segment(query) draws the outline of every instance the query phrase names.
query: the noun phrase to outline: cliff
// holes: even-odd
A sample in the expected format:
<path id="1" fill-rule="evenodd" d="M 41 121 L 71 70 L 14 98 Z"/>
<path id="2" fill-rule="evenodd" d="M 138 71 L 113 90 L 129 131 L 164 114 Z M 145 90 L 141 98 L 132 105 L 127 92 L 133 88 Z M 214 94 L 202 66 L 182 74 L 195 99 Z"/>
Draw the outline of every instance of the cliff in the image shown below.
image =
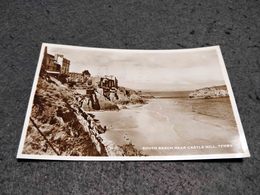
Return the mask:
<path id="1" fill-rule="evenodd" d="M 127 145 L 119 146 L 108 140 L 102 134 L 107 130 L 105 126 L 101 126 L 100 121 L 96 118 L 94 114 L 87 112 L 88 108 L 84 104 L 82 105 L 80 101 L 84 96 L 74 88 L 60 82 L 60 80 L 49 75 L 43 70 L 41 70 L 36 92 L 34 97 L 32 109 L 24 145 L 23 152 L 25 154 L 39 154 L 52 155 L 75 156 L 113 156 L 136 155 L 142 155 L 139 151 L 135 149 L 133 145 Z M 103 96 L 99 94 L 97 94 L 102 109 L 119 109 L 116 103 L 108 100 Z"/>
<path id="2" fill-rule="evenodd" d="M 123 87 L 119 87 L 117 90 L 118 100 L 114 100 L 115 103 L 120 105 L 135 104 L 144 104 L 146 101 L 134 90 Z"/>
<path id="3" fill-rule="evenodd" d="M 142 104 L 146 103 L 146 100 L 140 96 L 140 94 L 134 90 L 119 86 L 118 88 L 114 88 L 113 90 L 113 94 L 109 98 L 103 95 L 102 87 L 101 89 L 98 85 L 98 84 L 100 77 L 93 77 L 91 78 L 94 83 L 96 89 L 95 94 L 97 98 L 99 104 L 100 110 L 118 110 L 126 105 L 133 104 Z M 90 111 L 94 110 L 90 104 L 89 103 L 87 98 L 85 98 L 86 94 L 86 87 L 85 83 L 79 83 L 70 89 L 75 91 L 75 95 L 79 98 L 77 99 L 83 99 L 83 104 L 82 106 L 85 111 Z"/>
<path id="4" fill-rule="evenodd" d="M 23 153 L 28 154 L 70 155 L 75 156 L 106 156 L 107 152 L 99 134 L 105 131 L 105 128 L 100 125 L 99 120 L 95 119 L 95 116 L 82 110 L 72 91 L 66 86 L 56 79 L 47 75 L 44 71 L 41 71 L 34 100 L 25 142 Z"/>

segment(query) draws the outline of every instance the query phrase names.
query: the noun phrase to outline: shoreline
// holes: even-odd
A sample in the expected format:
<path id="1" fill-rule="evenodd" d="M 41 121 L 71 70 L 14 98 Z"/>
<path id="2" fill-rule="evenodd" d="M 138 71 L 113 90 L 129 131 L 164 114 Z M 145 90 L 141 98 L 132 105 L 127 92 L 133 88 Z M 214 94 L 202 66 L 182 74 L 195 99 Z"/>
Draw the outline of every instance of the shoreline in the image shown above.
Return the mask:
<path id="1" fill-rule="evenodd" d="M 217 117 L 213 115 L 207 116 L 192 110 L 192 106 L 186 101 L 190 98 L 158 98 L 154 98 L 146 104 L 132 105 L 127 109 L 123 109 L 116 112 L 112 111 L 101 111 L 93 112 L 103 125 L 108 125 L 108 129 L 102 136 L 111 141 L 116 145 L 120 147 L 120 146 L 131 143 L 132 144 L 145 155 L 162 155 L 174 152 L 174 154 L 187 154 L 187 152 L 191 152 L 193 154 L 202 152 L 201 150 L 183 151 L 179 153 L 182 150 L 166 151 L 163 150 L 153 151 L 142 150 L 143 147 L 148 147 L 159 146 L 163 147 L 174 146 L 187 146 L 189 142 L 193 145 L 206 145 L 205 150 L 210 148 L 210 145 L 226 144 L 230 144 L 230 140 L 234 147 L 224 149 L 218 148 L 219 152 L 228 151 L 232 151 L 239 147 L 234 141 L 236 138 L 236 128 L 234 124 L 222 117 Z M 164 101 L 169 102 L 173 102 L 176 108 L 168 113 L 163 114 L 158 110 L 153 111 L 154 106 L 161 106 L 155 101 Z M 195 128 L 196 129 L 201 126 L 202 129 L 197 129 L 201 132 L 205 132 L 197 135 L 193 135 L 191 130 Z M 225 97 L 220 99 L 216 98 L 212 100 L 204 99 L 206 101 L 225 101 Z M 189 121 L 188 123 L 184 123 L 181 121 Z M 233 140 L 228 138 L 234 136 Z M 212 129 L 209 131 L 206 129 Z"/>

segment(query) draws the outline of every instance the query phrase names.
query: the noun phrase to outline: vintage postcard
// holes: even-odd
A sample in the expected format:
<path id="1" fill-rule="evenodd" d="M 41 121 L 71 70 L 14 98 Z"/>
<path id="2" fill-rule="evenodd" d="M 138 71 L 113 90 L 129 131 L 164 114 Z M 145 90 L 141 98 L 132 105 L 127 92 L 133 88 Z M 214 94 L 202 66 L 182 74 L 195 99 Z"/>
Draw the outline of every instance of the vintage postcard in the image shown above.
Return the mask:
<path id="1" fill-rule="evenodd" d="M 51 44 L 43 43 L 41 49 L 37 68 L 19 147 L 17 158 L 22 159 L 71 160 L 182 160 L 232 158 L 244 158 L 250 156 L 243 129 L 226 69 L 219 46 L 192 49 L 170 50 L 135 50 L 91 48 Z"/>

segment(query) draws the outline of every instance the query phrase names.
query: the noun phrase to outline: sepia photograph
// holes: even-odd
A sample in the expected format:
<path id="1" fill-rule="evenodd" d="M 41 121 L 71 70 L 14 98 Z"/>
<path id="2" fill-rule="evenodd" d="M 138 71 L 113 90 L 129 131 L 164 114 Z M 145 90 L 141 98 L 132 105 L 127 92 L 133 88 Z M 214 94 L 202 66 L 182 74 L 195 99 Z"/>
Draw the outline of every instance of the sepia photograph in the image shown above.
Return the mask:
<path id="1" fill-rule="evenodd" d="M 18 151 L 17 158 L 56 160 L 182 160 L 232 158 L 244 158 L 250 156 L 235 100 L 227 72 L 219 46 L 190 49 L 170 50 L 143 50 L 109 49 L 69 46 L 43 43 L 41 50 L 30 99 Z"/>

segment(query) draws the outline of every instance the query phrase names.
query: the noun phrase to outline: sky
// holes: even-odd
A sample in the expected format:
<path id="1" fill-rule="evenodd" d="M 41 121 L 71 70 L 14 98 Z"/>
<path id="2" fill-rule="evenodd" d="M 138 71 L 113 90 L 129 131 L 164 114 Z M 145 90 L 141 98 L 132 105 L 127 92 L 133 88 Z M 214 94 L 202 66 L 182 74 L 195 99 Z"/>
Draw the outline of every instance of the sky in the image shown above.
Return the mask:
<path id="1" fill-rule="evenodd" d="M 158 50 L 124 50 L 102 49 L 93 48 L 73 47 L 54 46 L 50 45 L 48 47 L 48 53 L 53 54 L 62 54 L 71 61 L 70 72 L 77 72 L 81 73 L 84 70 L 89 70 L 92 76 L 99 75 L 113 75 L 117 77 L 120 86 L 137 90 L 154 91 L 180 91 L 193 90 L 206 87 L 221 85 L 225 85 L 218 58 L 216 48 L 212 47 L 207 49 L 199 50 L 194 49 L 189 51 L 183 50 L 164 50 L 166 51 Z"/>

